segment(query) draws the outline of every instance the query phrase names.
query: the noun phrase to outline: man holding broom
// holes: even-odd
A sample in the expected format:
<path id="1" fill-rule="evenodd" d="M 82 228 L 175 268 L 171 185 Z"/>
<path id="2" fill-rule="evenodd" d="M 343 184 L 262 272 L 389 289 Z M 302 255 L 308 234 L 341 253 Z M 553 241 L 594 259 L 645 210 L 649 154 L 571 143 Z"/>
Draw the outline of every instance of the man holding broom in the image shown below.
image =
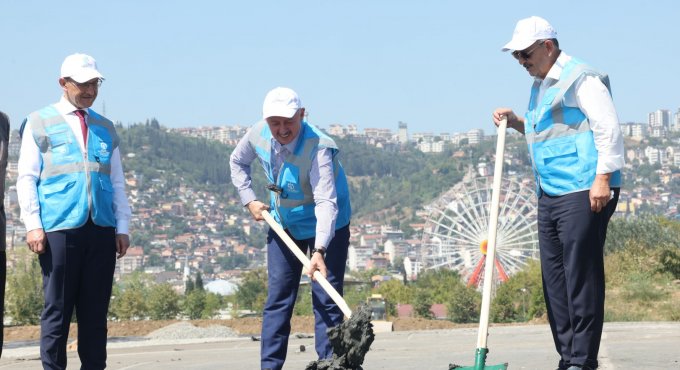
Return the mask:
<path id="1" fill-rule="evenodd" d="M 268 210 L 303 252 L 310 250 L 311 258 L 309 276 L 318 270 L 341 295 L 343 291 L 343 282 L 350 237 L 349 226 L 351 211 L 348 186 L 344 171 L 338 159 L 338 148 L 334 141 L 318 129 L 304 121 L 305 110 L 298 95 L 289 88 L 279 87 L 272 90 L 266 95 L 263 106 L 263 121 L 256 123 L 240 141 L 230 157 L 230 163 L 232 182 L 238 189 L 242 203 L 257 221 L 263 220 L 262 211 Z M 281 370 L 285 361 L 292 314 L 297 295 L 303 265 L 271 228 L 267 237 L 268 295 L 264 308 L 261 341 L 261 369 Z M 344 317 L 341 311 L 319 284 L 312 284 L 316 350 L 320 359 L 330 358 L 333 353 L 325 330 L 341 323 Z M 267 177 L 270 200 L 268 205 L 259 200 L 251 186 L 251 165 L 255 158 L 259 160 Z"/>

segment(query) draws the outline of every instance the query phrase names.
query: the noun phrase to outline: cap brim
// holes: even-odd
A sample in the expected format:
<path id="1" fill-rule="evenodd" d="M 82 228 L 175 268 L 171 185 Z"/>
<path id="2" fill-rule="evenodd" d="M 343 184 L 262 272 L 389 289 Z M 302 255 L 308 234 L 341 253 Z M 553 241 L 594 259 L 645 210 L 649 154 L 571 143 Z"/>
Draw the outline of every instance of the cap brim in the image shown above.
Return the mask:
<path id="1" fill-rule="evenodd" d="M 88 71 L 80 72 L 80 73 L 69 76 L 70 78 L 79 83 L 84 83 L 93 79 L 97 78 L 104 79 L 104 78 L 98 71 L 94 70 L 90 70 Z"/>
<path id="2" fill-rule="evenodd" d="M 514 38 L 504 46 L 500 51 L 505 52 L 511 50 L 523 50 L 531 46 L 537 40 L 531 39 L 514 39 Z"/>
<path id="3" fill-rule="evenodd" d="M 263 119 L 266 119 L 270 117 L 278 117 L 291 118 L 297 113 L 298 109 L 297 108 L 293 108 L 279 107 L 281 108 L 277 108 L 266 110 L 268 111 L 263 112 Z"/>

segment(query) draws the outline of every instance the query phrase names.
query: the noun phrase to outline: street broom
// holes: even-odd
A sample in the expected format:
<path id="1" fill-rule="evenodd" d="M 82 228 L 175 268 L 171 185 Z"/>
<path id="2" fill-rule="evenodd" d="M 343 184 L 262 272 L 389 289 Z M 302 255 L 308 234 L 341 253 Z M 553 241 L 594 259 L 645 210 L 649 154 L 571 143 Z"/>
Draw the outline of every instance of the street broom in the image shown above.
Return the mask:
<path id="1" fill-rule="evenodd" d="M 361 306 L 357 313 L 353 314 L 343 297 L 337 292 L 326 278 L 318 270 L 312 275 L 348 319 L 341 324 L 333 328 L 329 328 L 327 332 L 333 351 L 332 359 L 326 359 L 313 362 L 307 366 L 305 370 L 362 370 L 361 365 L 367 352 L 374 339 L 374 334 L 372 329 L 370 308 L 366 305 Z M 294 242 L 281 226 L 268 211 L 262 211 L 264 219 L 300 261 L 305 269 L 310 269 L 310 260 Z"/>
<path id="2" fill-rule="evenodd" d="M 507 369 L 508 363 L 497 365 L 486 365 L 486 357 L 488 353 L 487 343 L 491 294 L 493 280 L 498 216 L 499 210 L 501 183 L 502 177 L 504 149 L 507 122 L 507 118 L 503 118 L 498 127 L 498 135 L 495 161 L 495 165 L 488 231 L 488 240 L 486 256 L 484 280 L 477 345 L 475 356 L 475 362 L 474 366 L 465 367 L 457 365 L 450 365 L 449 370 L 453 369 L 472 370 L 498 370 Z"/>

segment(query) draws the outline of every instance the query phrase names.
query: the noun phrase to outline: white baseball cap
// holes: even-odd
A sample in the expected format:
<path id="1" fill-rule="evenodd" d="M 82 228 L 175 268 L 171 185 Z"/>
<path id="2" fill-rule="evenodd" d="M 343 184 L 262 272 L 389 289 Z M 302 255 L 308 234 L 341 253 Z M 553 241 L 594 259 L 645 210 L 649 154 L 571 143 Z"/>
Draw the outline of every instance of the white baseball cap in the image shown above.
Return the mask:
<path id="1" fill-rule="evenodd" d="M 61 78 L 68 77 L 79 83 L 83 83 L 95 78 L 104 79 L 103 75 L 98 71 L 95 59 L 89 55 L 77 53 L 66 57 L 61 67 Z"/>
<path id="2" fill-rule="evenodd" d="M 263 107 L 263 119 L 266 119 L 270 117 L 281 117 L 290 118 L 294 116 L 298 110 L 302 107 L 302 103 L 296 92 L 289 88 L 283 87 L 277 87 L 268 92 L 264 100 Z"/>
<path id="3" fill-rule="evenodd" d="M 523 19 L 517 22 L 511 41 L 506 44 L 502 49 L 503 53 L 510 50 L 524 50 L 538 40 L 557 38 L 557 34 L 553 27 L 543 18 L 535 16 L 531 16 L 531 17 Z"/>

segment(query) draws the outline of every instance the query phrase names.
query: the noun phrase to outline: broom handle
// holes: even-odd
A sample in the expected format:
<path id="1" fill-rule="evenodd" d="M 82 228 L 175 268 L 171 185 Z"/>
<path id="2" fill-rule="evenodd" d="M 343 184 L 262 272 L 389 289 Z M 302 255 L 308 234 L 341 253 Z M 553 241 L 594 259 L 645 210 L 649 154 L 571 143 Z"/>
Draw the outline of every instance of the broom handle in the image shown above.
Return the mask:
<path id="1" fill-rule="evenodd" d="M 269 225 L 284 242 L 289 249 L 290 249 L 308 271 L 310 267 L 310 261 L 307 257 L 284 230 L 281 226 L 271 215 L 268 211 L 265 210 L 261 212 L 265 220 Z M 337 292 L 326 278 L 317 270 L 313 275 L 315 279 L 329 295 L 341 310 L 346 317 L 350 318 L 353 313 L 341 295 Z"/>
<path id="2" fill-rule="evenodd" d="M 500 197 L 500 193 L 504 158 L 504 150 L 507 122 L 507 117 L 503 117 L 498 127 L 497 143 L 494 174 L 488 231 L 488 238 L 483 289 L 482 302 L 480 316 L 480 324 L 477 344 L 477 348 L 487 348 L 487 343 L 490 305 L 495 261 L 495 254 Z"/>

